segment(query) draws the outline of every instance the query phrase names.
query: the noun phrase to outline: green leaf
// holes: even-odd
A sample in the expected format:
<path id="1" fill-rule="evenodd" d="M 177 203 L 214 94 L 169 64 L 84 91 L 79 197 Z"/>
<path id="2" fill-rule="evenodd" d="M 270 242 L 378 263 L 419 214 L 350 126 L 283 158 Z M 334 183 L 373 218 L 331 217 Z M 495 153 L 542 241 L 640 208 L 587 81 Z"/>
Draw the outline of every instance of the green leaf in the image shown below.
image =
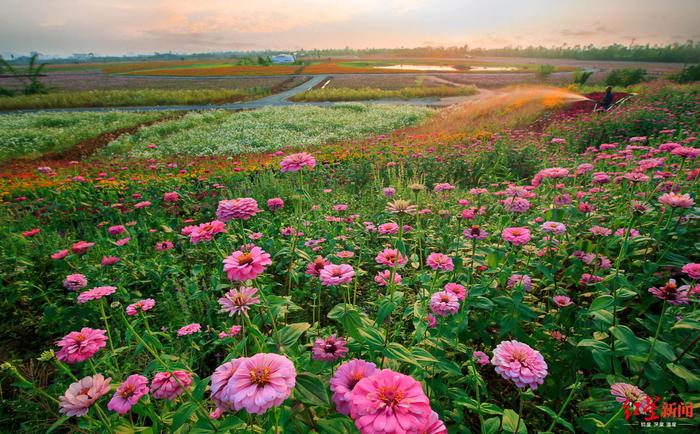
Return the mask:
<path id="1" fill-rule="evenodd" d="M 302 323 L 296 323 L 290 324 L 284 327 L 278 331 L 277 336 L 277 341 L 279 345 L 284 347 L 288 347 L 296 343 L 303 333 L 310 328 L 310 324 L 306 322 Z"/>
<path id="2" fill-rule="evenodd" d="M 177 409 L 173 416 L 173 422 L 170 428 L 171 432 L 175 431 L 181 427 L 187 422 L 189 421 L 194 411 L 196 410 L 197 406 L 195 402 L 185 402 Z"/>
<path id="3" fill-rule="evenodd" d="M 666 366 L 672 373 L 684 380 L 692 391 L 696 391 L 700 390 L 700 378 L 695 374 L 683 366 L 679 364 L 672 363 L 668 363 Z"/>
<path id="4" fill-rule="evenodd" d="M 411 350 L 414 359 L 420 364 L 424 366 L 429 364 L 433 364 L 439 361 L 431 353 L 424 349 L 419 347 L 412 347 Z"/>
<path id="5" fill-rule="evenodd" d="M 420 366 L 414 358 L 413 354 L 406 348 L 402 345 L 395 342 L 391 342 L 386 347 L 383 352 L 385 356 L 391 359 L 400 361 L 417 366 Z"/>
<path id="6" fill-rule="evenodd" d="M 498 432 L 501 424 L 500 423 L 500 418 L 496 417 L 485 420 L 483 425 L 482 428 L 483 433 L 488 434 L 494 434 Z"/>
<path id="7" fill-rule="evenodd" d="M 574 434 L 575 432 L 573 425 L 565 420 L 559 417 L 555 411 L 548 407 L 544 406 L 535 406 L 540 410 L 548 414 L 556 423 L 561 425 Z"/>
<path id="8" fill-rule="evenodd" d="M 343 434 L 352 433 L 357 431 L 352 420 L 347 417 L 333 417 L 335 418 L 319 419 L 317 423 L 320 433 L 327 434 Z"/>
<path id="9" fill-rule="evenodd" d="M 594 299 L 589 308 L 589 312 L 601 310 L 607 310 L 613 307 L 614 299 L 611 295 L 604 295 Z"/>
<path id="10" fill-rule="evenodd" d="M 524 419 L 520 419 L 517 413 L 510 409 L 505 409 L 503 413 L 502 420 L 502 427 L 505 432 L 516 433 L 516 426 L 517 428 L 517 433 L 520 434 L 520 433 L 527 434 L 527 430 Z"/>
<path id="11" fill-rule="evenodd" d="M 296 385 L 294 391 L 295 396 L 301 401 L 308 404 L 326 407 L 330 406 L 326 390 L 326 388 L 321 380 L 315 375 L 305 372 L 296 375 Z"/>
<path id="12" fill-rule="evenodd" d="M 372 350 L 378 350 L 384 347 L 384 337 L 379 329 L 372 327 L 363 327 L 356 330 L 356 332 L 368 345 Z"/>

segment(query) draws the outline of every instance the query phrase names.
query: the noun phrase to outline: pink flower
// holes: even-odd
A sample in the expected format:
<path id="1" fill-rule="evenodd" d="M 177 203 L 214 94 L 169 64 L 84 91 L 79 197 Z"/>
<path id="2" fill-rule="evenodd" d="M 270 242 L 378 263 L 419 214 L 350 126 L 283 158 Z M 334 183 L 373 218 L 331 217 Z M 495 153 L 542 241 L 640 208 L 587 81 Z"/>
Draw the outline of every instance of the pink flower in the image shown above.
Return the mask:
<path id="1" fill-rule="evenodd" d="M 319 278 L 323 286 L 334 286 L 351 282 L 355 274 L 353 267 L 347 264 L 341 264 L 339 265 L 331 264 L 324 267 L 319 274 Z"/>
<path id="2" fill-rule="evenodd" d="M 667 205 L 673 208 L 689 208 L 695 204 L 695 202 L 689 194 L 677 194 L 673 192 L 665 193 L 661 195 L 658 201 L 662 204 Z"/>
<path id="3" fill-rule="evenodd" d="M 34 236 L 40 233 L 41 229 L 37 228 L 31 230 L 22 232 L 22 234 L 25 238 L 29 238 Z"/>
<path id="4" fill-rule="evenodd" d="M 103 267 L 113 265 L 119 262 L 121 258 L 114 256 L 103 256 L 102 261 L 101 259 L 101 264 Z"/>
<path id="5" fill-rule="evenodd" d="M 230 378 L 222 388 L 217 380 L 216 389 L 212 380 L 212 391 L 216 390 L 219 400 L 226 405 L 236 410 L 245 409 L 248 413 L 263 414 L 272 407 L 281 405 L 290 395 L 296 383 L 296 371 L 291 361 L 284 356 L 271 353 L 259 353 L 249 358 L 240 358 L 238 366 L 229 368 Z"/>
<path id="6" fill-rule="evenodd" d="M 267 206 L 270 211 L 273 211 L 284 208 L 284 203 L 282 199 L 280 198 L 272 198 L 267 201 Z"/>
<path id="7" fill-rule="evenodd" d="M 456 187 L 455 186 L 448 183 L 438 183 L 434 185 L 434 192 L 437 193 L 445 191 L 450 191 L 455 189 Z"/>
<path id="8" fill-rule="evenodd" d="M 311 155 L 304 152 L 289 155 L 283 158 L 280 164 L 281 166 L 281 172 L 288 172 L 292 173 L 300 170 L 304 167 L 308 167 L 311 169 L 316 166 L 316 162 L 315 158 Z"/>
<path id="9" fill-rule="evenodd" d="M 472 357 L 480 366 L 484 366 L 489 364 L 490 360 L 487 354 L 481 351 L 474 351 Z"/>
<path id="10" fill-rule="evenodd" d="M 233 219 L 247 220 L 254 216 L 261 211 L 258 207 L 258 204 L 256 200 L 251 198 L 241 198 L 237 199 L 220 201 L 216 213 L 217 219 L 223 222 L 227 222 Z"/>
<path id="11" fill-rule="evenodd" d="M 318 277 L 322 269 L 326 266 L 332 263 L 322 256 L 318 255 L 313 262 L 308 263 L 306 269 L 306 274 L 312 276 Z"/>
<path id="12" fill-rule="evenodd" d="M 453 271 L 454 267 L 452 259 L 448 256 L 441 253 L 431 253 L 428 257 L 426 261 L 427 265 L 434 270 L 449 271 Z"/>
<path id="13" fill-rule="evenodd" d="M 330 381 L 330 389 L 333 393 L 332 398 L 339 413 L 346 415 L 350 415 L 350 401 L 351 393 L 356 385 L 359 381 L 374 374 L 377 370 L 375 364 L 358 359 L 353 359 L 340 365 L 333 376 Z"/>
<path id="14" fill-rule="evenodd" d="M 87 285 L 88 281 L 86 277 L 82 274 L 70 274 L 64 279 L 63 284 L 64 288 L 69 289 L 67 290 L 75 291 L 83 288 Z"/>
<path id="15" fill-rule="evenodd" d="M 378 231 L 380 235 L 386 235 L 397 234 L 399 228 L 397 224 L 392 222 L 388 222 L 390 223 L 385 223 L 378 226 Z"/>
<path id="16" fill-rule="evenodd" d="M 126 312 L 128 316 L 132 316 L 136 315 L 139 311 L 141 312 L 145 312 L 151 309 L 155 306 L 155 300 L 150 298 L 141 300 L 140 300 L 135 303 L 131 304 L 126 307 Z"/>
<path id="17" fill-rule="evenodd" d="M 87 414 L 90 407 L 100 398 L 109 392 L 111 378 L 105 379 L 100 373 L 93 376 L 87 376 L 78 381 L 71 384 L 66 391 L 60 398 L 60 413 L 70 416 L 83 416 Z"/>
<path id="18" fill-rule="evenodd" d="M 671 150 L 671 154 L 676 156 L 680 156 L 684 158 L 693 159 L 700 156 L 700 149 L 696 148 L 679 146 Z"/>
<path id="19" fill-rule="evenodd" d="M 509 198 L 500 202 L 503 204 L 505 210 L 509 212 L 522 213 L 528 211 L 531 207 L 531 203 L 527 199 L 516 197 Z"/>
<path id="20" fill-rule="evenodd" d="M 513 381 L 517 387 L 524 388 L 528 386 L 533 390 L 537 389 L 539 385 L 543 384 L 544 380 L 548 373 L 547 369 L 548 367 L 541 354 L 527 345 L 514 340 L 501 342 L 494 350 L 494 354 L 490 362 L 495 366 L 496 372 L 501 375 L 504 379 Z"/>
<path id="21" fill-rule="evenodd" d="M 118 246 L 123 246 L 127 244 L 128 244 L 131 239 L 130 237 L 124 237 L 126 238 L 122 238 L 116 241 L 115 244 Z"/>
<path id="22" fill-rule="evenodd" d="M 387 248 L 381 252 L 377 255 L 375 259 L 378 264 L 387 266 L 392 267 L 396 266 L 401 267 L 407 263 L 407 258 L 402 255 L 397 249 Z"/>
<path id="23" fill-rule="evenodd" d="M 170 241 L 164 241 L 160 242 L 157 242 L 155 246 L 156 250 L 159 251 L 164 251 L 169 250 L 174 248 L 174 244 Z"/>
<path id="24" fill-rule="evenodd" d="M 419 432 L 422 434 L 448 434 L 446 427 L 443 422 L 439 419 L 439 415 L 435 411 L 431 411 L 431 413 L 426 423 L 423 427 Z"/>
<path id="25" fill-rule="evenodd" d="M 395 189 L 391 187 L 388 187 L 383 189 L 383 193 L 385 197 L 392 197 L 395 195 L 396 191 Z"/>
<path id="26" fill-rule="evenodd" d="M 75 254 L 81 255 L 87 253 L 94 245 L 94 243 L 87 242 L 83 241 L 79 241 L 79 242 L 74 243 L 71 248 L 72 252 Z"/>
<path id="27" fill-rule="evenodd" d="M 140 209 L 144 208 L 149 207 L 152 205 L 150 201 L 143 201 L 135 204 L 134 206 L 136 209 Z"/>
<path id="28" fill-rule="evenodd" d="M 521 274 L 514 274 L 509 277 L 507 284 L 508 289 L 512 289 L 519 285 L 522 285 L 524 291 L 530 292 L 532 288 L 532 282 L 530 276 Z"/>
<path id="29" fill-rule="evenodd" d="M 432 411 L 429 404 L 429 400 L 423 391 L 419 382 L 409 376 L 392 371 L 387 368 L 360 380 L 353 389 L 350 395 L 350 414 L 361 434 L 379 434 L 390 433 L 403 434 L 418 433 L 428 424 Z"/>
<path id="30" fill-rule="evenodd" d="M 242 358 L 238 358 L 223 364 L 216 368 L 211 377 L 211 389 L 210 391 L 212 400 L 216 405 L 219 412 L 235 410 L 233 406 L 233 397 L 231 393 L 234 389 L 234 383 L 233 376 L 236 372 L 241 364 L 246 359 Z"/>
<path id="31" fill-rule="evenodd" d="M 387 286 L 391 278 L 391 270 L 383 270 L 383 271 L 376 273 L 378 274 L 374 277 L 374 281 L 380 286 Z M 394 272 L 393 280 L 394 284 L 398 285 L 402 282 L 402 278 L 400 274 Z"/>
<path id="32" fill-rule="evenodd" d="M 647 290 L 661 300 L 667 301 L 671 305 L 689 304 L 688 294 L 690 287 L 686 285 L 679 287 L 677 285 L 675 279 L 670 279 L 665 285 L 659 288 L 655 287 L 650 288 Z"/>
<path id="33" fill-rule="evenodd" d="M 125 226 L 121 225 L 115 225 L 117 226 L 112 226 L 108 228 L 108 233 L 113 236 L 118 235 L 125 232 L 126 230 Z"/>
<path id="34" fill-rule="evenodd" d="M 135 374 L 129 376 L 118 388 L 107 405 L 107 408 L 112 411 L 122 414 L 129 412 L 132 406 L 136 405 L 140 398 L 149 393 L 148 379 L 141 375 Z"/>
<path id="35" fill-rule="evenodd" d="M 432 314 L 429 313 L 426 315 L 426 319 L 428 323 L 428 328 L 435 328 L 437 324 L 437 319 Z"/>
<path id="36" fill-rule="evenodd" d="M 189 226 L 182 229 L 182 233 L 185 235 L 189 235 L 191 243 L 196 244 L 202 241 L 210 241 L 215 234 L 221 233 L 226 231 L 224 222 L 215 219 L 214 221 L 203 223 L 197 226 Z M 187 233 L 184 232 L 187 228 Z"/>
<path id="37" fill-rule="evenodd" d="M 451 282 L 444 285 L 444 290 L 453 294 L 457 297 L 459 301 L 464 301 L 468 293 L 464 287 L 465 286 L 455 283 Z"/>
<path id="38" fill-rule="evenodd" d="M 501 234 L 504 239 L 514 245 L 521 245 L 525 244 L 529 242 L 531 238 L 531 234 L 528 228 L 522 227 L 510 227 L 503 230 Z"/>
<path id="39" fill-rule="evenodd" d="M 640 406 L 646 403 L 647 394 L 637 387 L 631 384 L 623 383 L 614 383 L 610 389 L 610 393 L 614 396 L 616 401 L 620 403 L 630 402 L 632 405 L 639 402 Z"/>
<path id="40" fill-rule="evenodd" d="M 247 315 L 247 313 L 251 306 L 260 303 L 260 298 L 256 295 L 258 290 L 257 288 L 244 286 L 240 288 L 234 288 L 229 291 L 222 297 L 218 301 L 221 306 L 221 312 L 228 312 L 230 317 L 238 313 Z"/>
<path id="41" fill-rule="evenodd" d="M 562 307 L 566 307 L 574 303 L 571 300 L 568 296 L 561 295 L 557 295 L 553 297 L 552 298 L 553 301 L 557 306 Z"/>
<path id="42" fill-rule="evenodd" d="M 52 254 L 51 257 L 54 260 L 60 260 L 68 256 L 69 252 L 67 249 L 63 249 L 65 250 L 61 250 Z"/>
<path id="43" fill-rule="evenodd" d="M 150 391 L 154 399 L 166 399 L 173 400 L 184 393 L 185 390 L 189 388 L 192 382 L 192 374 L 189 372 L 181 370 L 175 370 L 171 372 L 158 372 L 151 382 Z"/>
<path id="44" fill-rule="evenodd" d="M 178 330 L 177 335 L 181 337 L 182 336 L 190 335 L 201 331 L 201 325 L 198 323 L 192 323 L 182 327 Z"/>
<path id="45" fill-rule="evenodd" d="M 258 247 L 254 247 L 248 251 L 235 251 L 228 257 L 223 260 L 223 271 L 226 272 L 229 280 L 243 281 L 255 279 L 259 275 L 264 272 L 265 267 L 272 264 L 270 255 Z"/>
<path id="46" fill-rule="evenodd" d="M 104 330 L 85 327 L 78 331 L 71 332 L 55 343 L 62 348 L 56 353 L 57 359 L 66 363 L 71 364 L 84 361 L 90 358 L 102 348 L 106 346 L 107 338 Z"/>
<path id="47" fill-rule="evenodd" d="M 165 192 L 163 198 L 164 202 L 175 202 L 179 201 L 179 196 L 177 192 L 173 191 L 174 192 Z"/>
<path id="48" fill-rule="evenodd" d="M 564 224 L 557 222 L 549 221 L 542 223 L 541 227 L 544 232 L 549 232 L 558 235 L 562 234 L 566 232 L 566 227 Z"/>
<path id="49" fill-rule="evenodd" d="M 336 335 L 332 335 L 325 338 L 317 338 L 312 348 L 312 358 L 315 360 L 319 360 L 331 363 L 346 356 L 349 350 L 347 348 L 345 339 L 341 337 L 336 337 Z"/>
<path id="50" fill-rule="evenodd" d="M 227 331 L 223 331 L 218 334 L 218 338 L 223 339 L 227 337 L 232 337 L 238 335 L 242 329 L 242 326 L 238 325 L 232 325 Z"/>
<path id="51" fill-rule="evenodd" d="M 459 309 L 459 304 L 458 297 L 451 292 L 445 291 L 435 292 L 431 297 L 429 306 L 431 311 L 436 315 L 443 317 L 455 314 Z"/>
<path id="52" fill-rule="evenodd" d="M 488 232 L 487 232 L 482 229 L 477 225 L 472 225 L 471 227 L 463 231 L 463 235 L 468 239 L 479 240 L 483 240 L 488 236 Z"/>
<path id="53" fill-rule="evenodd" d="M 96 287 L 86 291 L 80 293 L 77 298 L 77 303 L 82 304 L 87 302 L 91 300 L 97 300 L 108 295 L 112 294 L 116 291 L 116 287 L 110 286 L 102 286 L 100 287 Z"/>
<path id="54" fill-rule="evenodd" d="M 700 280 L 700 263 L 688 263 L 683 266 L 681 271 L 686 274 L 691 278 L 696 280 Z"/>

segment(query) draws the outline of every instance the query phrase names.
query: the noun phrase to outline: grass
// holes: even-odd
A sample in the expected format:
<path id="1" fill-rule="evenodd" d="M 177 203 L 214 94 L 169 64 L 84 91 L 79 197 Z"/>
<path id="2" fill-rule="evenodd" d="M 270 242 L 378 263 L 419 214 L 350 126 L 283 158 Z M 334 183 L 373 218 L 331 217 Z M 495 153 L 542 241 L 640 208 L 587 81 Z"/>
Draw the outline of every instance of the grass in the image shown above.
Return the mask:
<path id="1" fill-rule="evenodd" d="M 112 107 L 135 106 L 170 105 L 212 104 L 245 100 L 270 94 L 270 88 L 248 88 L 246 89 L 178 89 L 174 90 L 152 89 L 104 90 L 61 92 L 54 92 L 46 94 L 24 95 L 0 98 L 0 110 L 8 110 L 42 108 Z"/>
<path id="2" fill-rule="evenodd" d="M 232 155 L 245 153 L 274 151 L 288 146 L 307 146 L 356 139 L 375 134 L 385 133 L 417 123 L 427 118 L 433 111 L 427 108 L 401 106 L 348 104 L 331 107 L 269 107 L 258 110 L 233 113 L 222 111 L 193 112 L 179 119 L 154 125 L 129 136 L 122 136 L 104 148 L 102 152 L 107 155 L 127 154 L 142 157 L 177 154 L 192 155 Z M 147 147 L 152 143 L 158 145 L 154 150 Z"/>
<path id="3" fill-rule="evenodd" d="M 300 67 L 298 65 L 286 66 L 275 65 L 271 66 L 243 65 L 217 66 L 194 66 L 180 67 L 174 67 L 158 69 L 136 70 L 135 69 L 124 73 L 128 75 L 157 76 L 190 76 L 194 77 L 225 76 L 243 76 L 250 75 L 257 76 L 280 75 L 286 75 L 295 74 Z"/>
<path id="4" fill-rule="evenodd" d="M 408 87 L 397 90 L 389 90 L 377 88 L 335 88 L 313 89 L 297 95 L 292 98 L 293 101 L 353 101 L 387 99 L 399 99 L 404 100 L 417 98 L 463 96 L 476 94 L 478 90 L 473 86 L 454 87 L 448 86 L 437 86 L 435 87 Z"/>
<path id="5" fill-rule="evenodd" d="M 100 134 L 134 126 L 163 117 L 163 112 L 150 112 L 136 113 L 114 112 L 94 113 L 65 112 L 55 113 L 11 114 L 0 116 L 0 162 L 18 158 L 31 159 L 39 157 L 43 154 L 51 152 L 59 152 L 68 148 L 81 141 L 92 138 Z"/>

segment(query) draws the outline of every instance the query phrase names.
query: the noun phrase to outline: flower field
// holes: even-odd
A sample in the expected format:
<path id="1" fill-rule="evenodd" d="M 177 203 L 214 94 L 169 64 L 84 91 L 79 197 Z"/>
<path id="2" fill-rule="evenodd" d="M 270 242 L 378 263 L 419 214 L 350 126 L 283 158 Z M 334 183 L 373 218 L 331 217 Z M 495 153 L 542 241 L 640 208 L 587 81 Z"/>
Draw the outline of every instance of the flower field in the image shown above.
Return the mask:
<path id="1" fill-rule="evenodd" d="M 465 125 L 463 113 L 448 109 L 427 120 L 431 110 L 398 106 L 301 107 L 234 113 L 194 113 L 149 127 L 109 144 L 104 155 L 74 164 L 38 165 L 12 179 L 0 178 L 0 232 L 3 327 L 0 331 L 2 395 L 0 426 L 7 432 L 93 432 L 420 433 L 635 432 L 650 421 L 674 421 L 679 432 L 696 432 L 700 418 L 693 412 L 700 403 L 700 312 L 700 234 L 698 202 L 700 93 L 698 87 L 649 86 L 619 111 L 600 114 L 564 106 L 542 122 L 499 129 L 494 125 Z M 526 104 L 491 109 L 504 122 Z"/>
<path id="2" fill-rule="evenodd" d="M 433 87 L 408 87 L 396 90 L 389 90 L 365 87 L 361 88 L 338 88 L 314 89 L 298 94 L 291 98 L 294 101 L 358 101 L 382 99 L 406 99 L 432 97 L 439 97 L 466 96 L 475 94 L 478 92 L 475 86 L 452 87 L 454 86 L 435 86 Z"/>
<path id="3" fill-rule="evenodd" d="M 309 146 L 385 133 L 417 123 L 426 118 L 432 113 L 431 109 L 409 106 L 346 104 L 329 107 L 269 107 L 257 110 L 232 113 L 222 111 L 192 112 L 180 119 L 155 125 L 128 136 L 124 136 L 109 144 L 103 151 L 107 155 L 124 153 L 142 157 L 178 154 L 183 155 L 228 155 L 246 153 L 274 151 L 287 146 Z"/>

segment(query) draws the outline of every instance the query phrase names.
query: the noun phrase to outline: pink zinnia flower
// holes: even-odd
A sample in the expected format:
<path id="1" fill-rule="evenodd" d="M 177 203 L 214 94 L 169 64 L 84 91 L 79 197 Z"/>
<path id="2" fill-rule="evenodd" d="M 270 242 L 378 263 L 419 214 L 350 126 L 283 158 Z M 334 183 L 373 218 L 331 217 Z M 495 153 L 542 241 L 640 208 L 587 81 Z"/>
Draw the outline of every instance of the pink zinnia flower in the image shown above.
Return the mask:
<path id="1" fill-rule="evenodd" d="M 84 361 L 90 358 L 102 348 L 106 346 L 107 337 L 104 330 L 85 327 L 78 331 L 71 332 L 55 343 L 62 348 L 56 353 L 57 359 L 66 363 L 71 364 Z"/>
<path id="2" fill-rule="evenodd" d="M 456 188 L 455 186 L 448 183 L 439 183 L 434 185 L 434 192 L 439 193 L 439 192 L 448 191 L 454 190 Z"/>
<path id="3" fill-rule="evenodd" d="M 672 305 L 689 304 L 688 294 L 690 286 L 686 285 L 679 287 L 677 285 L 675 279 L 670 279 L 665 285 L 660 287 L 661 288 L 653 287 L 647 290 L 658 298 L 667 302 Z"/>
<path id="4" fill-rule="evenodd" d="M 103 375 L 99 374 L 92 376 L 87 376 L 76 382 L 71 384 L 64 394 L 60 399 L 60 407 L 59 412 L 68 416 L 83 416 L 87 414 L 90 407 L 100 398 L 109 392 L 111 378 L 105 379 Z"/>
<path id="5" fill-rule="evenodd" d="M 380 286 L 387 286 L 391 278 L 391 270 L 383 270 L 383 271 L 376 273 L 378 274 L 374 277 L 374 281 Z M 399 285 L 402 281 L 402 276 L 398 273 L 394 272 L 393 280 L 394 284 Z"/>
<path id="6" fill-rule="evenodd" d="M 240 363 L 233 373 L 219 399 L 237 410 L 244 409 L 249 413 L 262 414 L 272 407 L 281 405 L 290 395 L 296 383 L 296 371 L 292 362 L 284 356 L 271 353 L 259 353 L 249 358 L 238 359 Z"/>
<path id="7" fill-rule="evenodd" d="M 164 202 L 176 202 L 179 200 L 179 196 L 177 192 L 173 191 L 174 192 L 165 192 L 163 198 Z"/>
<path id="8" fill-rule="evenodd" d="M 156 303 L 154 299 L 149 298 L 149 299 L 140 300 L 135 303 L 131 304 L 126 307 L 126 311 L 127 315 L 132 316 L 136 315 L 139 311 L 141 312 L 145 312 L 153 308 Z"/>
<path id="9" fill-rule="evenodd" d="M 332 263 L 322 256 L 318 255 L 314 261 L 307 264 L 306 270 L 306 274 L 311 276 L 318 277 L 322 269 L 326 266 Z"/>
<path id="10" fill-rule="evenodd" d="M 434 270 L 449 271 L 453 271 L 454 267 L 452 259 L 448 256 L 444 254 L 440 253 L 431 253 L 428 257 L 426 261 L 427 265 Z"/>
<path id="11" fill-rule="evenodd" d="M 444 423 L 439 419 L 439 415 L 434 411 L 432 411 L 428 419 L 423 427 L 419 432 L 421 434 L 448 434 L 447 428 Z"/>
<path id="12" fill-rule="evenodd" d="M 346 415 L 350 415 L 350 399 L 351 393 L 358 382 L 364 378 L 373 375 L 377 370 L 375 364 L 358 359 L 353 359 L 340 365 L 333 376 L 330 381 L 330 389 L 333 393 L 332 398 L 339 413 Z"/>
<path id="13" fill-rule="evenodd" d="M 177 333 L 178 336 L 184 336 L 193 334 L 201 331 L 201 325 L 198 323 L 191 323 L 180 328 Z"/>
<path id="14" fill-rule="evenodd" d="M 694 205 L 695 201 L 691 197 L 689 194 L 677 194 L 673 192 L 665 193 L 661 195 L 658 201 L 663 204 L 669 206 L 673 208 L 688 208 Z"/>
<path id="15" fill-rule="evenodd" d="M 544 232 L 550 232 L 556 235 L 558 235 L 562 234 L 566 232 L 566 227 L 564 224 L 557 222 L 549 221 L 542 223 L 541 227 Z"/>
<path id="16" fill-rule="evenodd" d="M 521 245 L 525 244 L 529 242 L 531 238 L 531 234 L 528 228 L 522 227 L 510 227 L 503 230 L 501 236 L 507 241 L 515 245 Z"/>
<path id="17" fill-rule="evenodd" d="M 480 366 L 484 366 L 489 364 L 490 360 L 487 354 L 481 351 L 474 351 L 472 357 Z"/>
<path id="18" fill-rule="evenodd" d="M 464 286 L 456 283 L 451 282 L 444 285 L 444 290 L 453 294 L 457 297 L 459 301 L 464 301 L 464 300 L 468 294 Z"/>
<path id="19" fill-rule="evenodd" d="M 519 285 L 522 285 L 524 291 L 530 292 L 532 288 L 532 282 L 530 276 L 521 274 L 514 274 L 509 277 L 507 284 L 507 288 L 512 289 Z"/>
<path id="20" fill-rule="evenodd" d="M 223 222 L 227 222 L 233 219 L 247 220 L 254 216 L 261 211 L 258 207 L 258 204 L 256 200 L 252 198 L 241 198 L 237 199 L 220 201 L 216 213 L 217 219 Z"/>
<path id="21" fill-rule="evenodd" d="M 34 236 L 38 234 L 41 230 L 42 229 L 36 228 L 31 230 L 22 232 L 22 234 L 25 238 L 29 238 Z"/>
<path id="22" fill-rule="evenodd" d="M 418 433 L 428 424 L 432 411 L 429 404 L 429 400 L 423 391 L 420 383 L 411 377 L 385 368 L 371 376 L 361 379 L 355 386 L 350 395 L 350 414 L 361 434 L 375 434 L 394 433 L 399 434 Z"/>
<path id="23" fill-rule="evenodd" d="M 234 383 L 233 376 L 236 372 L 241 364 L 246 359 L 242 358 L 238 358 L 223 364 L 216 368 L 211 377 L 211 388 L 210 392 L 212 401 L 216 404 L 218 412 L 237 410 L 233 405 L 233 397 L 231 393 L 234 387 Z"/>
<path id="24" fill-rule="evenodd" d="M 517 387 L 522 388 L 529 386 L 532 390 L 536 390 L 543 382 L 548 373 L 547 369 L 548 367 L 541 354 L 527 345 L 514 340 L 501 342 L 494 350 L 494 354 L 490 362 L 495 366 L 496 372 L 501 375 L 504 379 L 513 381 Z"/>
<path id="25" fill-rule="evenodd" d="M 345 339 L 341 337 L 336 337 L 336 335 L 332 335 L 325 338 L 317 338 L 312 348 L 312 358 L 315 360 L 319 360 L 327 362 L 333 362 L 346 356 L 349 350 L 347 348 Z"/>
<path id="26" fill-rule="evenodd" d="M 164 241 L 160 242 L 157 242 L 155 246 L 156 250 L 159 251 L 164 251 L 169 250 L 174 248 L 174 244 L 170 241 Z"/>
<path id="27" fill-rule="evenodd" d="M 87 285 L 88 281 L 86 277 L 82 274 L 70 274 L 64 279 L 63 284 L 64 288 L 69 290 L 74 291 L 81 289 Z"/>
<path id="28" fill-rule="evenodd" d="M 228 312 L 230 317 L 238 313 L 242 314 L 246 314 L 252 305 L 260 303 L 260 298 L 256 295 L 258 290 L 256 287 L 245 287 L 238 288 L 234 288 L 229 291 L 222 297 L 218 301 L 221 306 L 221 312 Z"/>
<path id="29" fill-rule="evenodd" d="M 700 149 L 696 148 L 679 146 L 671 150 L 671 154 L 676 156 L 680 156 L 684 158 L 693 159 L 700 156 Z"/>
<path id="30" fill-rule="evenodd" d="M 141 375 L 135 374 L 129 376 L 117 389 L 113 396 L 107 405 L 107 409 L 121 414 L 125 414 L 130 411 L 131 407 L 137 404 L 140 399 L 149 392 L 148 379 Z"/>
<path id="31" fill-rule="evenodd" d="M 488 233 L 482 229 L 477 225 L 472 225 L 470 228 L 463 231 L 463 235 L 468 239 L 481 240 L 485 239 L 488 235 Z"/>
<path id="32" fill-rule="evenodd" d="M 399 228 L 397 224 L 392 222 L 388 222 L 390 223 L 385 223 L 378 226 L 378 231 L 380 235 L 386 235 L 397 234 Z"/>
<path id="33" fill-rule="evenodd" d="M 74 243 L 71 247 L 72 252 L 76 254 L 81 255 L 87 253 L 94 245 L 94 243 L 87 242 L 83 241 L 79 241 L 79 242 Z"/>
<path id="34" fill-rule="evenodd" d="M 272 198 L 267 201 L 267 206 L 270 211 L 273 211 L 284 208 L 284 203 L 282 199 L 280 198 Z"/>
<path id="35" fill-rule="evenodd" d="M 316 166 L 316 162 L 315 158 L 311 155 L 304 152 L 289 155 L 283 158 L 280 163 L 281 167 L 281 172 L 288 172 L 292 173 L 300 170 L 304 167 L 314 168 Z"/>
<path id="36" fill-rule="evenodd" d="M 130 237 L 124 237 L 126 238 L 122 238 L 116 241 L 115 244 L 118 246 L 123 246 L 127 244 L 128 244 L 131 239 Z"/>
<path id="37" fill-rule="evenodd" d="M 431 297 L 429 306 L 431 311 L 436 315 L 443 317 L 457 313 L 459 309 L 459 301 L 457 296 L 451 292 L 445 291 L 435 292 Z"/>
<path id="38" fill-rule="evenodd" d="M 255 279 L 260 274 L 264 272 L 265 267 L 272 264 L 269 253 L 264 252 L 260 247 L 254 247 L 248 251 L 235 251 L 228 257 L 223 260 L 223 271 L 226 272 L 229 280 L 243 281 Z"/>
<path id="39" fill-rule="evenodd" d="M 557 295 L 553 297 L 552 298 L 553 302 L 558 306 L 561 307 L 565 307 L 570 305 L 573 304 L 573 303 L 569 297 L 564 295 Z"/>
<path id="40" fill-rule="evenodd" d="M 51 257 L 54 260 L 60 260 L 68 256 L 69 252 L 67 249 L 63 249 L 65 250 L 61 250 L 52 254 Z"/>
<path id="41" fill-rule="evenodd" d="M 154 399 L 166 399 L 173 400 L 184 393 L 190 386 L 192 382 L 192 374 L 189 372 L 181 370 L 175 370 L 171 372 L 158 372 L 151 382 L 150 391 Z"/>
<path id="42" fill-rule="evenodd" d="M 375 259 L 378 264 L 393 267 L 395 266 L 400 267 L 407 263 L 407 258 L 402 255 L 397 249 L 386 248 L 381 252 L 377 255 Z"/>
<path id="43" fill-rule="evenodd" d="M 218 338 L 223 339 L 227 337 L 232 337 L 238 335 L 242 329 L 242 326 L 238 325 L 232 325 L 227 331 L 223 331 L 218 334 Z"/>
<path id="44" fill-rule="evenodd" d="M 101 259 L 101 264 L 103 267 L 113 265 L 119 262 L 121 258 L 114 256 L 103 256 L 102 261 Z"/>
<path id="45" fill-rule="evenodd" d="M 126 230 L 125 226 L 121 225 L 116 225 L 108 228 L 108 233 L 111 235 L 118 235 L 124 233 Z"/>
<path id="46" fill-rule="evenodd" d="M 202 241 L 210 241 L 215 234 L 221 233 L 226 231 L 226 226 L 224 222 L 215 219 L 214 221 L 203 223 L 197 226 L 189 226 L 182 229 L 182 234 L 190 236 L 190 243 L 196 244 Z M 184 232 L 187 228 L 187 233 Z"/>
<path id="47" fill-rule="evenodd" d="M 688 263 L 683 266 L 681 271 L 686 274 L 691 278 L 696 280 L 700 280 L 700 263 Z"/>
<path id="48" fill-rule="evenodd" d="M 639 402 L 640 407 L 645 405 L 648 395 L 636 386 L 626 383 L 614 383 L 610 389 L 610 393 L 614 396 L 616 401 L 620 403 L 623 403 L 627 402 L 633 405 Z"/>
<path id="49" fill-rule="evenodd" d="M 355 273 L 351 265 L 345 264 L 335 265 L 337 264 L 331 264 L 324 267 L 318 275 L 322 285 L 327 286 L 334 286 L 351 282 L 355 274 Z"/>
<path id="50" fill-rule="evenodd" d="M 96 287 L 84 292 L 80 293 L 77 298 L 77 303 L 82 304 L 87 302 L 91 300 L 96 300 L 112 294 L 116 291 L 116 287 L 110 286 L 103 286 L 99 287 Z"/>

